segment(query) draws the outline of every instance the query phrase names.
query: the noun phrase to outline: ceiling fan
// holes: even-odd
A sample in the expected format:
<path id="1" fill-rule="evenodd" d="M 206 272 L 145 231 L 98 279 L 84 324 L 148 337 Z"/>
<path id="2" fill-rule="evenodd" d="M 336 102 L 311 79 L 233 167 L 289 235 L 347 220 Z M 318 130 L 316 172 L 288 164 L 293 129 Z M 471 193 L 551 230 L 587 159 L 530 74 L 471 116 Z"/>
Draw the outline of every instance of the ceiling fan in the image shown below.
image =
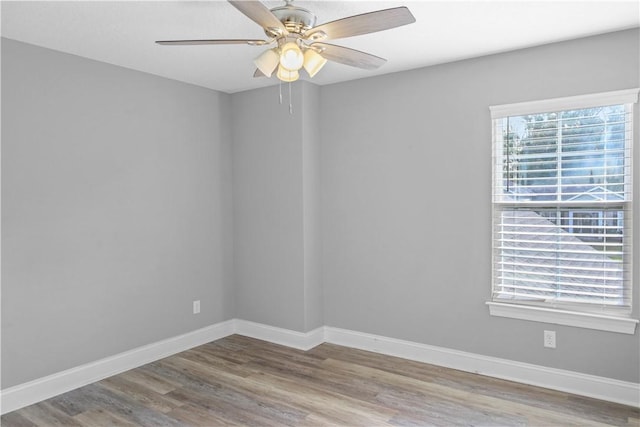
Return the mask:
<path id="1" fill-rule="evenodd" d="M 343 64 L 369 70 L 375 69 L 384 64 L 387 60 L 374 55 L 341 46 L 325 43 L 326 40 L 338 39 L 382 31 L 412 23 L 416 20 L 407 7 L 397 7 L 351 16 L 316 26 L 316 16 L 307 9 L 293 5 L 291 0 L 285 0 L 285 5 L 269 9 L 259 1 L 237 0 L 228 0 L 229 3 L 264 29 L 267 39 L 166 40 L 155 42 L 161 45 L 206 45 L 229 44 L 246 44 L 254 46 L 276 45 L 261 53 L 254 61 L 257 68 L 253 77 L 271 77 L 277 68 L 276 76 L 282 81 L 291 82 L 299 79 L 299 71 L 303 68 L 311 78 L 330 60 Z"/>

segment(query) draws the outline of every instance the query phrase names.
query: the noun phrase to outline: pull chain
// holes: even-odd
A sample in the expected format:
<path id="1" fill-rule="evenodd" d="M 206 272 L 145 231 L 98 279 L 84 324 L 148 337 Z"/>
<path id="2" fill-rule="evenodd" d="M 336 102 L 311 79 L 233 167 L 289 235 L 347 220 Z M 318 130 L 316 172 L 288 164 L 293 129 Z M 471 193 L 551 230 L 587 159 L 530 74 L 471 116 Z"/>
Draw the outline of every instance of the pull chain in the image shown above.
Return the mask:
<path id="1" fill-rule="evenodd" d="M 293 83 L 289 82 L 289 114 L 291 115 L 293 114 L 292 101 L 292 84 Z"/>
<path id="2" fill-rule="evenodd" d="M 289 89 L 289 114 L 291 115 L 293 114 L 292 97 L 292 86 L 291 82 L 288 83 Z M 282 80 L 279 80 L 279 103 L 281 104 L 283 103 L 282 84 Z"/>

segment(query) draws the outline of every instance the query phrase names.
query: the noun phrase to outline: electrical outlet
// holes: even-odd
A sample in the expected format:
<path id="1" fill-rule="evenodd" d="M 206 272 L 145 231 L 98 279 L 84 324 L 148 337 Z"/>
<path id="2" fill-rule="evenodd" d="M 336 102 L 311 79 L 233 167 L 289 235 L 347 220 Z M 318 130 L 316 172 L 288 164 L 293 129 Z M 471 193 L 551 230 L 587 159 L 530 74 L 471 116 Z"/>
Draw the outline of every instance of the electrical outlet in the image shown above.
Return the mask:
<path id="1" fill-rule="evenodd" d="M 551 348 L 556 348 L 556 332 L 554 331 L 549 331 L 545 330 L 544 333 L 544 347 Z"/>
<path id="2" fill-rule="evenodd" d="M 200 313 L 200 300 L 197 300 L 193 301 L 193 314 L 197 314 Z"/>

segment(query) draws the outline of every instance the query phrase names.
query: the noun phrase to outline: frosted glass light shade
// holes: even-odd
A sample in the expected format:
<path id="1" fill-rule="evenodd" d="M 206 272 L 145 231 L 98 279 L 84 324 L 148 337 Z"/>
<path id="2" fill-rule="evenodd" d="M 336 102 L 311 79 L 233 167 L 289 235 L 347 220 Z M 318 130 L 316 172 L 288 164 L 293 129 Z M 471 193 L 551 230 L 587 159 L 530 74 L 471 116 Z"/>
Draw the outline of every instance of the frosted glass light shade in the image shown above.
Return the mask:
<path id="1" fill-rule="evenodd" d="M 288 70 L 296 71 L 303 67 L 304 57 L 302 52 L 295 42 L 288 42 L 281 47 L 280 62 L 280 66 Z"/>
<path id="2" fill-rule="evenodd" d="M 282 65 L 278 67 L 277 77 L 282 81 L 287 82 L 292 82 L 298 80 L 299 76 L 299 72 L 296 70 L 289 70 L 285 69 Z"/>
<path id="3" fill-rule="evenodd" d="M 307 49 L 304 54 L 304 67 L 307 72 L 312 79 L 328 61 L 324 58 L 313 49 Z"/>
<path id="4" fill-rule="evenodd" d="M 254 61 L 256 66 L 265 76 L 270 77 L 278 65 L 280 60 L 279 56 L 276 49 L 269 49 L 260 54 Z"/>

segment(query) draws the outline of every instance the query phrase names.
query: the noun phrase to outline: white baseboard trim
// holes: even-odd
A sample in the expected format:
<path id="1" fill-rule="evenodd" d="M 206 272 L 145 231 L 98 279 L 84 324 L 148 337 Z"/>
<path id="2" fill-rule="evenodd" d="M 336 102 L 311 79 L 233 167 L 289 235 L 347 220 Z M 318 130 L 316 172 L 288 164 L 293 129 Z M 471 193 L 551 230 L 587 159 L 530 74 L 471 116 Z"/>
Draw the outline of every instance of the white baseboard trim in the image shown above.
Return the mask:
<path id="1" fill-rule="evenodd" d="M 235 332 L 235 323 L 233 319 L 174 337 L 140 347 L 112 356 L 5 389 L 0 392 L 0 412 L 4 414 L 41 401 L 117 374 L 195 347 L 230 335 Z"/>
<path id="2" fill-rule="evenodd" d="M 324 327 L 320 327 L 306 333 L 271 326 L 244 320 L 235 319 L 235 330 L 237 334 L 266 341 L 306 351 L 324 342 Z"/>
<path id="3" fill-rule="evenodd" d="M 640 407 L 640 384 L 569 371 L 518 362 L 381 336 L 326 326 L 304 333 L 238 319 L 233 319 L 178 336 L 154 343 L 12 387 L 0 391 L 0 413 L 4 414 L 151 362 L 230 335 L 234 333 L 306 351 L 324 342 L 360 349 L 503 379 L 623 404 L 636 407 Z"/>
<path id="4" fill-rule="evenodd" d="M 325 342 L 379 353 L 483 375 L 556 390 L 636 407 L 640 407 L 640 384 L 564 370 L 546 367 L 476 354 L 418 343 L 331 327 L 325 327 Z"/>

